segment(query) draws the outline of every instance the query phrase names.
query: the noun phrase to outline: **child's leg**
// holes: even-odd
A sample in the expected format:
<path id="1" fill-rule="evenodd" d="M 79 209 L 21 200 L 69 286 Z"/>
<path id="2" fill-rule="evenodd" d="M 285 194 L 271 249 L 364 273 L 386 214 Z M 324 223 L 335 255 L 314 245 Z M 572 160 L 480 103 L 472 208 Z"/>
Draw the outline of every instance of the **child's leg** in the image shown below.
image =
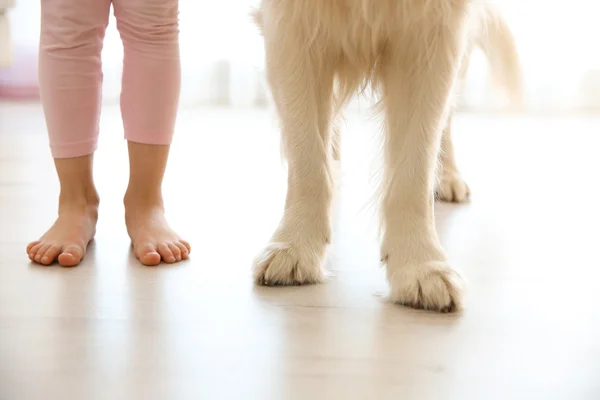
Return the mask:
<path id="1" fill-rule="evenodd" d="M 161 186 L 173 134 L 179 98 L 180 84 L 180 65 L 178 35 L 178 0 L 113 0 L 118 29 L 124 44 L 124 63 L 121 104 L 126 138 L 129 144 L 130 166 L 130 182 L 125 198 L 127 228 L 133 244 L 135 254 L 144 265 L 156 265 L 162 260 L 170 263 L 187 258 L 191 247 L 172 231 L 165 219 L 162 199 Z"/>
<path id="2" fill-rule="evenodd" d="M 43 0 L 41 4 L 42 17 L 41 24 L 39 81 L 41 90 L 41 98 L 45 114 L 51 147 L 61 187 L 59 202 L 59 216 L 54 225 L 37 241 L 31 243 L 26 249 L 31 259 L 42 264 L 49 264 L 57 260 L 64 266 L 77 265 L 83 258 L 87 245 L 94 235 L 97 217 L 98 199 L 92 178 L 92 154 L 96 147 L 98 132 L 102 75 L 100 58 L 104 32 L 108 22 L 110 0 Z"/>

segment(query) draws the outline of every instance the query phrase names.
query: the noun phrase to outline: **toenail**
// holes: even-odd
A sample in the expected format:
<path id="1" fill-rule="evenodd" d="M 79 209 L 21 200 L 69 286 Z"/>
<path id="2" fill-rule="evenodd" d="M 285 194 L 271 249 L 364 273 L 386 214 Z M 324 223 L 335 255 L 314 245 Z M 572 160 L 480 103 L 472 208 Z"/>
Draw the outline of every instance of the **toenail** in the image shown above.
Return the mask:
<path id="1" fill-rule="evenodd" d="M 49 261 L 48 257 L 43 257 L 41 260 L 41 262 L 46 263 Z"/>

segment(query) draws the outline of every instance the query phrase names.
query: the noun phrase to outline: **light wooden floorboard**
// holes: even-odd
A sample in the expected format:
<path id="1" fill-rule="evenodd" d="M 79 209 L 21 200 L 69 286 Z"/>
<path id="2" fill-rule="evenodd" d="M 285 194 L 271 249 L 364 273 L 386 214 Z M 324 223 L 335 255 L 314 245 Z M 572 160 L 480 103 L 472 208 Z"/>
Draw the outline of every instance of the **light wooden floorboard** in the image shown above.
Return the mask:
<path id="1" fill-rule="evenodd" d="M 470 283 L 466 310 L 460 315 L 439 315 L 397 307 L 385 301 L 386 282 L 380 269 L 374 210 L 369 204 L 372 188 L 374 134 L 379 125 L 363 116 L 349 116 L 343 139 L 343 161 L 330 264 L 334 276 L 324 285 L 289 288 L 258 288 L 252 284 L 249 265 L 278 223 L 285 195 L 285 172 L 280 162 L 277 131 L 273 116 L 263 111 L 182 110 L 165 186 L 168 215 L 176 228 L 193 244 L 192 259 L 175 266 L 142 267 L 133 259 L 124 226 L 121 199 L 127 180 L 126 150 L 117 108 L 105 108 L 96 167 L 97 184 L 102 199 L 97 238 L 83 264 L 74 269 L 30 265 L 24 250 L 28 241 L 35 239 L 54 221 L 57 187 L 39 105 L 0 105 L 0 400 L 100 399 L 394 399 L 415 400 L 600 399 L 600 236 L 599 177 L 600 119 L 581 117 L 515 117 L 457 116 L 454 128 L 458 160 L 473 193 L 470 205 L 437 205 L 438 232 L 452 261 Z"/>

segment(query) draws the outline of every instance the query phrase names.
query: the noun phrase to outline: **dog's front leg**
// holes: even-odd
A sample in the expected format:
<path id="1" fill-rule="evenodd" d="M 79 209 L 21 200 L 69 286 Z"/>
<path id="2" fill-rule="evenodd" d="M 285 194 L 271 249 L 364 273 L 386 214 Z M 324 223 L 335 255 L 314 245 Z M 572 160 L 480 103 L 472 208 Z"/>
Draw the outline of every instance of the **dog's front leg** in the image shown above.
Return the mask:
<path id="1" fill-rule="evenodd" d="M 282 41 L 279 34 L 270 37 L 267 30 L 265 36 L 267 59 L 267 74 L 281 122 L 281 131 L 283 147 L 288 164 L 288 190 L 284 214 L 280 223 L 267 247 L 254 263 L 254 275 L 257 282 L 268 285 L 295 285 L 321 282 L 324 276 L 323 265 L 327 245 L 331 237 L 330 214 L 333 186 L 331 129 L 330 124 L 332 109 L 333 72 L 316 60 L 323 55 L 302 47 L 304 40 L 300 40 L 296 43 L 288 43 L 293 34 L 286 33 L 287 43 Z"/>
<path id="2" fill-rule="evenodd" d="M 436 160 L 440 148 L 443 120 L 447 115 L 450 95 L 456 78 L 460 56 L 460 37 L 444 26 L 439 26 L 435 35 L 417 32 L 394 46 L 389 47 L 390 52 L 382 71 L 386 125 L 382 211 L 383 236 L 382 247 L 382 260 L 386 265 L 392 300 L 397 303 L 417 308 L 446 312 L 455 310 L 460 306 L 461 294 L 460 287 L 462 282 L 459 276 L 448 264 L 436 232 L 434 217 L 434 195 Z"/>

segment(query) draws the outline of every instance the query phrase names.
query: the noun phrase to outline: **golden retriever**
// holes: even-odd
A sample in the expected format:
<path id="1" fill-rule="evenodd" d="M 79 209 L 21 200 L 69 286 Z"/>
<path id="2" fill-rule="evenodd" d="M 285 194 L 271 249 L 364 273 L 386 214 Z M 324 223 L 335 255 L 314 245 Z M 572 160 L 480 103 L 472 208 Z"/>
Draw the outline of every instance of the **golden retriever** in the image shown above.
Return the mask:
<path id="1" fill-rule="evenodd" d="M 520 85 L 518 59 L 510 32 L 494 7 L 480 0 L 263 0 L 254 15 L 264 38 L 267 79 L 281 124 L 282 148 L 288 164 L 288 189 L 284 214 L 268 246 L 254 262 L 254 274 L 258 283 L 269 285 L 296 285 L 322 282 L 325 276 L 323 266 L 327 246 L 331 238 L 331 209 L 335 176 L 333 164 L 339 153 L 335 117 L 353 94 L 368 84 L 378 93 L 385 124 L 381 197 L 381 261 L 385 264 L 391 300 L 399 304 L 421 309 L 449 312 L 461 309 L 463 280 L 449 264 L 436 232 L 433 209 L 435 194 L 442 200 L 464 201 L 469 192 L 459 173 L 454 160 L 449 122 L 454 96 L 465 73 L 473 46 L 478 45 L 485 50 L 493 69 L 511 93 L 517 93 Z"/>

